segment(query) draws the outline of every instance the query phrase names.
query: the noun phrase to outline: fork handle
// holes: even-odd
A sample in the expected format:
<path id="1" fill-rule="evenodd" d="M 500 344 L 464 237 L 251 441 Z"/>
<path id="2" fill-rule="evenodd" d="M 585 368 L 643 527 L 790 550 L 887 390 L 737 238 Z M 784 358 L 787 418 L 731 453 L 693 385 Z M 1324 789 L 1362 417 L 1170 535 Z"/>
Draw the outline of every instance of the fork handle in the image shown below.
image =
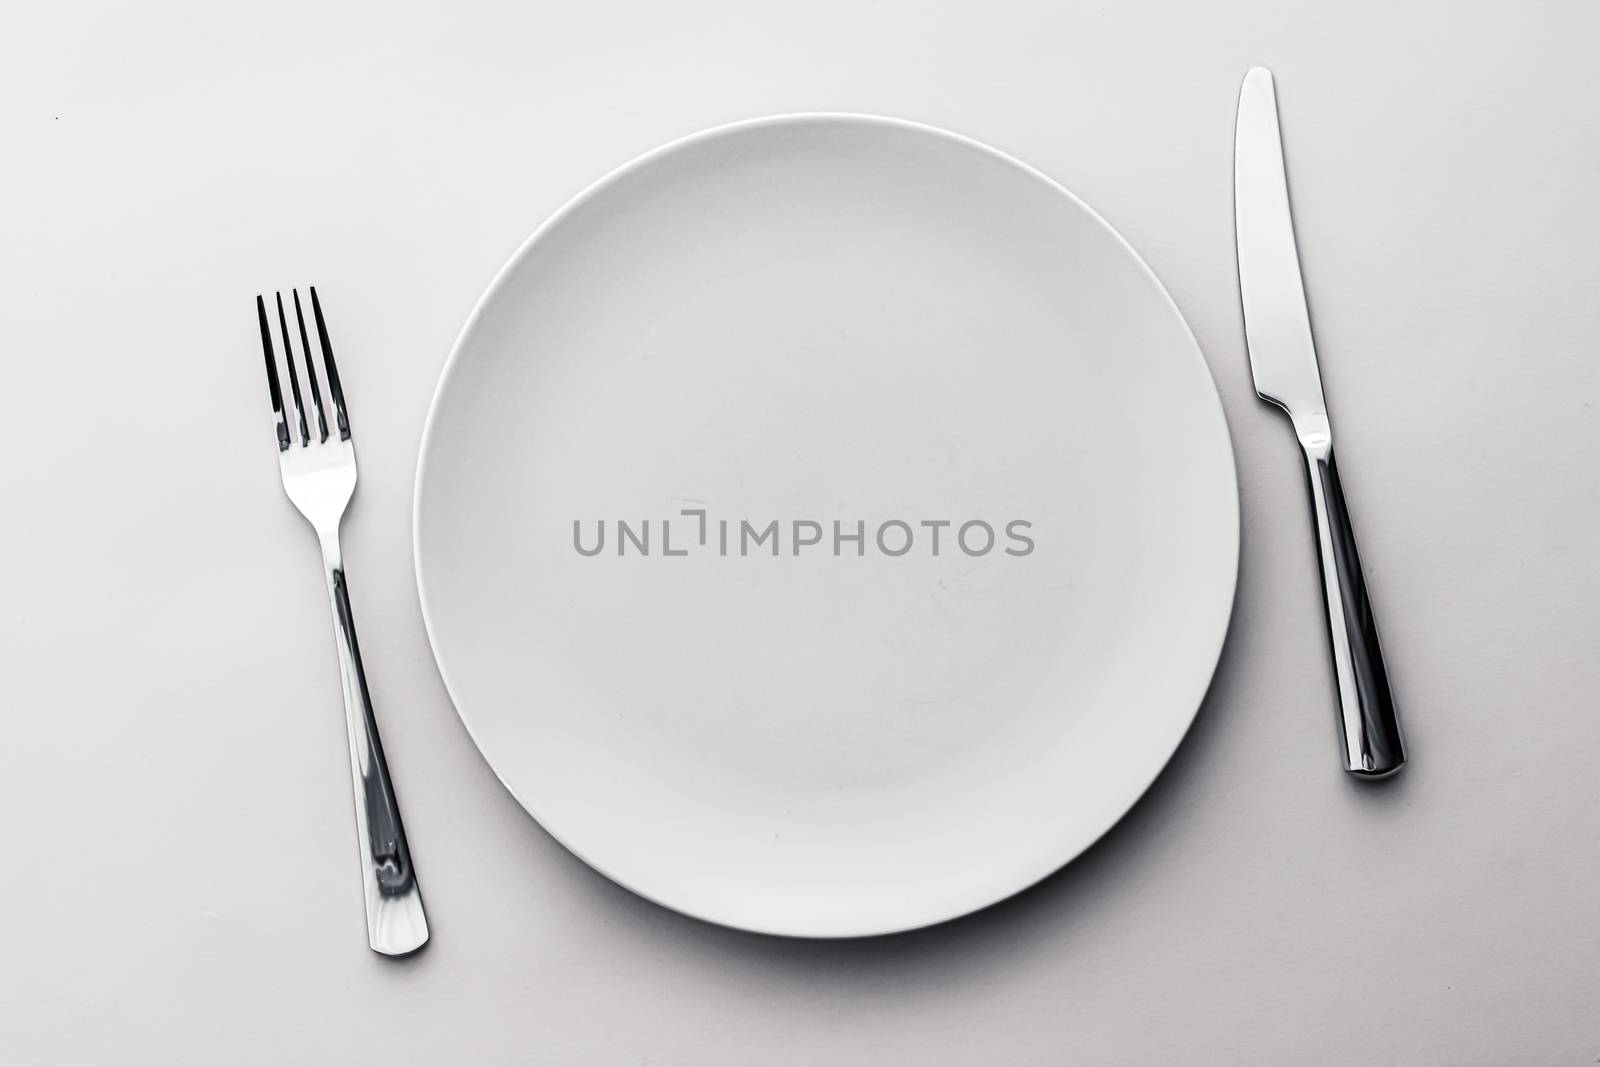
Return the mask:
<path id="1" fill-rule="evenodd" d="M 1397 771 L 1406 760 L 1390 686 L 1356 544 L 1333 453 L 1331 433 L 1301 434 L 1317 528 L 1325 607 L 1340 704 L 1345 771 L 1364 778 L 1382 777 Z"/>
<path id="2" fill-rule="evenodd" d="M 343 686 L 367 922 L 370 948 L 384 955 L 406 955 L 422 947 L 430 936 L 398 805 L 376 725 L 361 658 L 336 531 L 320 536 Z"/>

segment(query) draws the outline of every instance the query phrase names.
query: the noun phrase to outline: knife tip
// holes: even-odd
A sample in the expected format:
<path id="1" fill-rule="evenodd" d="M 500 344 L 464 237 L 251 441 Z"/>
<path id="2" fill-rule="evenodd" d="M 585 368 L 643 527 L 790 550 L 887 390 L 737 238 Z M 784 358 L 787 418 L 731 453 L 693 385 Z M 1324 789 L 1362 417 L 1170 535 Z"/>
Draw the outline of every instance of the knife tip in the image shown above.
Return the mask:
<path id="1" fill-rule="evenodd" d="M 1248 70 L 1245 78 L 1246 82 L 1264 82 L 1270 85 L 1273 80 L 1272 72 L 1268 68 L 1261 66 L 1253 66 Z"/>

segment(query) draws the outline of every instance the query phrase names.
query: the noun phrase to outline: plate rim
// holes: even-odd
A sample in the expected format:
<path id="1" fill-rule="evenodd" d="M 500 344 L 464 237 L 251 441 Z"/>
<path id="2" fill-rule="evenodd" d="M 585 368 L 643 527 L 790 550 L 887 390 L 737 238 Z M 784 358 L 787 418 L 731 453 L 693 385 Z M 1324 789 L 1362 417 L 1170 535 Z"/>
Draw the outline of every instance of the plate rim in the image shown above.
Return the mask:
<path id="1" fill-rule="evenodd" d="M 1231 430 L 1212 369 L 1186 317 L 1153 269 L 1123 235 L 1093 208 L 1053 178 L 1020 159 L 977 139 L 923 122 L 869 113 L 838 111 L 800 111 L 759 116 L 718 124 L 665 142 L 624 162 L 583 187 L 540 223 L 511 253 L 479 296 L 451 346 L 431 396 L 418 447 L 411 513 L 412 563 L 420 609 L 432 659 L 452 707 L 483 763 L 533 822 L 552 839 L 594 871 L 637 896 L 667 910 L 723 928 L 787 938 L 835 940 L 891 935 L 934 926 L 980 912 L 1014 897 L 1051 878 L 1094 847 L 1136 807 L 1168 767 L 1192 728 L 1215 680 L 1237 607 L 1242 531 L 1237 459 Z M 956 143 L 1014 167 L 1066 199 L 1122 248 L 1157 291 L 1186 337 L 1190 352 L 1203 371 L 1228 457 L 1228 539 L 1230 543 L 1226 605 L 1200 688 L 1184 704 L 1191 707 L 1172 744 L 1125 805 L 1102 826 L 1033 879 L 986 898 L 895 925 L 876 923 L 805 930 L 803 923 L 739 923 L 681 903 L 663 900 L 617 876 L 551 828 L 494 766 L 461 703 L 440 650 L 423 575 L 421 526 L 428 457 L 436 428 L 442 396 L 461 363 L 465 344 L 510 277 L 545 235 L 616 182 L 667 155 L 715 139 L 756 129 L 825 122 L 913 131 Z"/>

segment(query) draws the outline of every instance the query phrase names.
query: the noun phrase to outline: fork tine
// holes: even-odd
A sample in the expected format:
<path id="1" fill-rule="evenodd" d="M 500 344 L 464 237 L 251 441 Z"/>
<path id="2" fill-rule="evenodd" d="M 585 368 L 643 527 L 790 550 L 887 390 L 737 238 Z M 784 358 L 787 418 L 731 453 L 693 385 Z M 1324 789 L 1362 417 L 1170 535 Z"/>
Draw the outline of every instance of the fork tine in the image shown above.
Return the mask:
<path id="1" fill-rule="evenodd" d="M 280 451 L 288 450 L 290 442 L 269 326 L 263 299 L 258 293 L 256 299 L 261 336 L 263 345 L 272 406 L 274 410 L 276 434 Z"/>
<path id="2" fill-rule="evenodd" d="M 337 424 L 342 440 L 348 440 L 351 436 L 341 384 L 328 335 L 323 314 L 315 286 L 309 287 L 315 322 L 326 366 L 330 396 L 334 404 Z"/>
<path id="3" fill-rule="evenodd" d="M 307 373 L 308 380 L 320 441 L 325 443 L 328 439 L 328 430 L 316 371 L 298 290 L 294 289 L 292 293 L 296 314 L 297 322 Z"/>
<path id="4" fill-rule="evenodd" d="M 284 308 L 280 293 L 275 294 L 281 335 L 285 350 L 285 354 L 298 429 L 302 445 L 309 445 L 309 435 L 295 364 L 294 353 L 286 321 Z"/>

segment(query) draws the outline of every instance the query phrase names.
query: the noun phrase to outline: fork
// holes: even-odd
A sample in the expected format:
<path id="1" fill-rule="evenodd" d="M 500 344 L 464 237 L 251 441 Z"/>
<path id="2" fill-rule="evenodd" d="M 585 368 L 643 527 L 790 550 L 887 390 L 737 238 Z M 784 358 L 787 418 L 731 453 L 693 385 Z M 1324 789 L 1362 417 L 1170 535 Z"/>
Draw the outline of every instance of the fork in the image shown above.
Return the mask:
<path id="1" fill-rule="evenodd" d="M 339 525 L 356 486 L 357 466 L 342 388 L 317 291 L 308 289 L 316 332 L 325 367 L 334 423 L 330 431 L 298 289 L 291 292 L 311 404 L 304 404 L 282 293 L 275 294 L 276 312 L 292 399 L 292 411 L 286 414 L 266 304 L 258 294 L 256 302 L 274 419 L 281 477 L 286 494 L 317 532 L 332 609 L 348 734 L 369 943 L 374 952 L 402 956 L 423 947 L 429 936 L 422 900 L 373 712 L 356 635 L 339 542 Z"/>

